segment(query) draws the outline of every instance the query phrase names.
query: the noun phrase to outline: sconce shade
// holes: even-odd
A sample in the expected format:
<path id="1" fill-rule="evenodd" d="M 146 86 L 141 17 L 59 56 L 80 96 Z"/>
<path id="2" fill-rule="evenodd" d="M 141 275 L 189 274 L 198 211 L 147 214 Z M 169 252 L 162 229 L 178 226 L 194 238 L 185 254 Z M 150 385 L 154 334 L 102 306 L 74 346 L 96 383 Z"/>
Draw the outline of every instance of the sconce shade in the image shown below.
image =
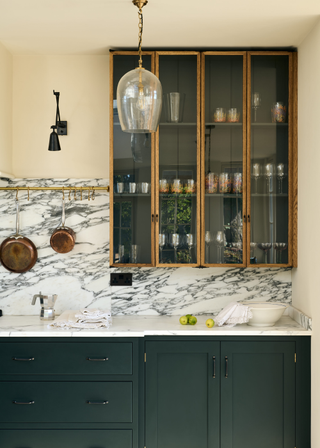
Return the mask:
<path id="1" fill-rule="evenodd" d="M 138 68 L 126 73 L 119 81 L 117 89 L 117 104 L 120 123 L 122 130 L 129 133 L 149 133 L 156 132 L 160 119 L 162 104 L 162 87 L 158 78 L 149 71 L 142 68 Z"/>
<path id="2" fill-rule="evenodd" d="M 51 126 L 51 130 L 52 128 L 53 130 L 50 135 L 48 151 L 60 151 L 61 149 L 59 141 L 58 135 L 55 131 L 57 128 L 57 126 Z"/>

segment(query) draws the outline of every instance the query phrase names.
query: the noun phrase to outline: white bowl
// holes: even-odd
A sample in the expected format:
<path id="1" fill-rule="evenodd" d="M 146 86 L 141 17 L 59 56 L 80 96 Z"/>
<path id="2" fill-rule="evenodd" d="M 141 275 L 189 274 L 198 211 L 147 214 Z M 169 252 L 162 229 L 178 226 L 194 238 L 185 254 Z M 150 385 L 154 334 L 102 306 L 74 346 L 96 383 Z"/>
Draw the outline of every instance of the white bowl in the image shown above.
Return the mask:
<path id="1" fill-rule="evenodd" d="M 274 326 L 276 322 L 280 319 L 284 312 L 287 307 L 285 303 L 269 302 L 245 301 L 241 303 L 248 306 L 252 313 L 253 317 L 249 319 L 248 325 L 258 327 L 267 327 Z"/>

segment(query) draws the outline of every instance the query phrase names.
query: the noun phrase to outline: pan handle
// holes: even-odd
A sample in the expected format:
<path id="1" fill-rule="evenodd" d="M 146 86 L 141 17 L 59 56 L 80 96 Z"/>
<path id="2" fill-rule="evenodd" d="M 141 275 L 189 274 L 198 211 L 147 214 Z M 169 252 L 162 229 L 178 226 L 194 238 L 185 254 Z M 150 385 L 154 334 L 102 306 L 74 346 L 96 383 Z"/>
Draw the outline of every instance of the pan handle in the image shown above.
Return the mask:
<path id="1" fill-rule="evenodd" d="M 65 202 L 63 198 L 62 203 L 62 213 L 61 224 L 61 228 L 64 228 L 65 226 Z"/>
<path id="2" fill-rule="evenodd" d="M 16 235 L 14 236 L 19 236 L 19 230 L 20 232 L 19 225 L 19 201 L 17 197 L 16 200 Z"/>

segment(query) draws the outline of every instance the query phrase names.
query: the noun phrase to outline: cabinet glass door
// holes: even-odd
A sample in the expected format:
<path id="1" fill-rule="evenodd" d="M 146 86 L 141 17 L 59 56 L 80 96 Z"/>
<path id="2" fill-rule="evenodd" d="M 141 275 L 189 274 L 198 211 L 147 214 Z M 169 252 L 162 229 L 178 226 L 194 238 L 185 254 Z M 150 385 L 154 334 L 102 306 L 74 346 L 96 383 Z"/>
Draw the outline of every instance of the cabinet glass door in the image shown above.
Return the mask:
<path id="1" fill-rule="evenodd" d="M 289 69 L 291 62 L 291 57 L 290 53 L 266 55 L 251 53 L 250 57 L 249 72 L 248 106 L 249 112 L 249 149 L 248 178 L 250 174 L 250 206 L 248 212 L 251 221 L 248 238 L 250 245 L 250 263 L 261 265 L 290 264 L 289 249 L 290 240 L 289 207 L 291 197 L 289 187 L 291 180 L 289 164 L 289 118 L 291 118 L 290 107 Z"/>
<path id="2" fill-rule="evenodd" d="M 203 54 L 202 67 L 202 83 L 204 87 L 202 101 L 202 186 L 203 190 L 202 199 L 202 264 L 213 266 L 241 264 L 245 263 L 246 239 L 245 224 L 244 220 L 246 199 L 245 143 L 246 135 L 246 100 L 245 96 L 246 74 L 246 52 L 221 53 L 217 52 L 207 52 Z"/>
<path id="3" fill-rule="evenodd" d="M 157 150 L 156 169 L 157 186 L 156 195 L 156 214 L 155 219 L 157 223 L 156 238 L 156 254 L 157 265 L 199 265 L 200 251 L 199 241 L 200 225 L 200 181 L 200 144 L 199 140 L 200 118 L 200 57 L 198 52 L 158 52 L 157 57 L 157 70 L 163 89 L 163 106 L 156 146 Z"/>
<path id="4" fill-rule="evenodd" d="M 152 162 L 152 155 L 151 134 L 134 134 L 126 133 L 121 130 L 117 109 L 116 98 L 117 85 L 120 79 L 124 74 L 138 66 L 138 55 L 131 54 L 115 54 L 111 60 L 113 60 L 113 114 L 110 118 L 113 122 L 113 142 L 110 161 L 113 179 L 110 178 L 110 223 L 112 231 L 110 241 L 110 265 L 132 264 L 141 266 L 151 265 L 153 256 L 153 242 L 152 231 L 153 225 L 151 220 L 152 200 L 152 187 L 153 183 L 151 166 Z M 151 55 L 143 55 L 143 65 L 147 70 L 151 70 Z"/>

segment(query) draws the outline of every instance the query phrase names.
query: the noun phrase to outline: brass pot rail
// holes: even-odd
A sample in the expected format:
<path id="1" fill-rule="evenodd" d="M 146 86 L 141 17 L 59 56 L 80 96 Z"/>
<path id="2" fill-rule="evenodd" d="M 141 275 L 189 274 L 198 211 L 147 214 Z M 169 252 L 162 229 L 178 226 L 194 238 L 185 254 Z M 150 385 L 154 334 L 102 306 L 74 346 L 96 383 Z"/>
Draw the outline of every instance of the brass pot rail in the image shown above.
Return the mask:
<path id="1" fill-rule="evenodd" d="M 77 200 L 77 190 L 80 194 L 80 200 L 84 199 L 83 198 L 83 192 L 87 192 L 87 197 L 88 201 L 95 199 L 95 191 L 104 191 L 109 192 L 110 190 L 109 186 L 102 187 L 98 186 L 94 187 L 95 186 L 72 187 L 71 186 L 67 187 L 0 187 L 0 191 L 16 191 L 16 199 L 18 199 L 18 195 L 20 191 L 28 191 L 28 202 L 30 197 L 30 191 L 61 191 L 64 199 L 65 199 L 65 192 L 68 196 L 68 198 L 70 201 L 72 192 L 74 200 Z"/>

